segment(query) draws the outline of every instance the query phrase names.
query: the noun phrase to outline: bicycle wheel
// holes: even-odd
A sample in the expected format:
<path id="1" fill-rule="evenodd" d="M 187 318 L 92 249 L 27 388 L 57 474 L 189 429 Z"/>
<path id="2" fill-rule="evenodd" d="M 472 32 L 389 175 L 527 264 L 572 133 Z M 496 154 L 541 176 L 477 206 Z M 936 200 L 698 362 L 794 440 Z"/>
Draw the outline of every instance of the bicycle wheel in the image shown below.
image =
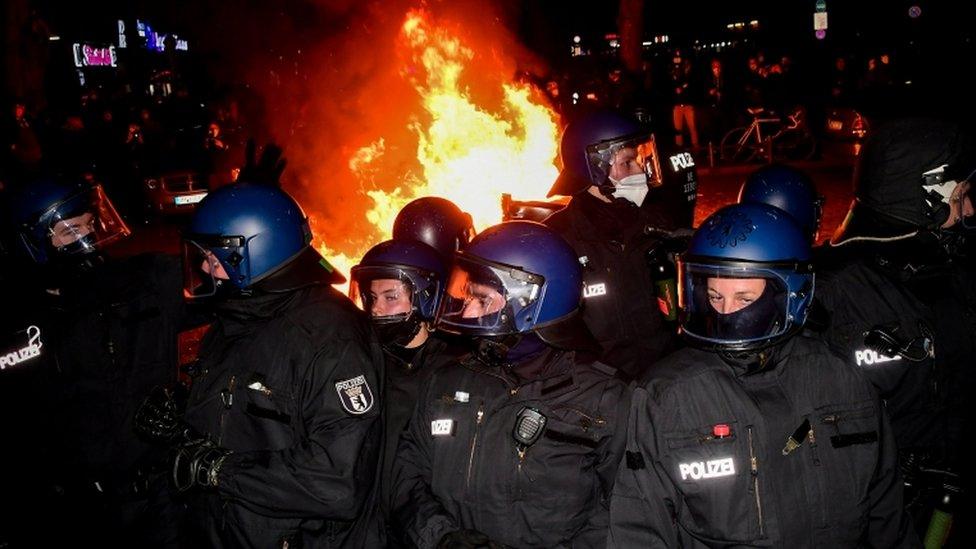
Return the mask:
<path id="1" fill-rule="evenodd" d="M 803 130 L 797 130 L 795 131 L 786 131 L 773 141 L 773 148 L 774 156 L 791 160 L 808 160 L 812 158 L 816 152 L 817 143 L 815 138 L 809 131 Z"/>
<path id="2" fill-rule="evenodd" d="M 754 142 L 750 131 L 752 126 L 742 126 L 731 130 L 725 134 L 720 142 L 720 158 L 723 162 L 734 163 L 747 163 L 753 160 L 758 152 L 758 148 Z"/>

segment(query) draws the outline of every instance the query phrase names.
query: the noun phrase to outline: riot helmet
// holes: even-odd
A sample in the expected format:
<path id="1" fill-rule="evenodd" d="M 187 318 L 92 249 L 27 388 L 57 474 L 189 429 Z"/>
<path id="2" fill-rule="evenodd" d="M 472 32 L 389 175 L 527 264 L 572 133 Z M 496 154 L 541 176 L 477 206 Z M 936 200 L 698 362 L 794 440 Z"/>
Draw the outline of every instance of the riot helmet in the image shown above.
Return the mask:
<path id="1" fill-rule="evenodd" d="M 287 291 L 311 284 L 344 282 L 344 278 L 310 246 L 312 236 L 307 217 L 294 199 L 279 188 L 266 185 L 243 183 L 223 187 L 211 193 L 201 201 L 183 238 L 185 282 L 185 294 L 190 298 L 251 293 L 259 283 L 266 292 Z"/>
<path id="2" fill-rule="evenodd" d="M 811 242 L 815 242 L 819 233 L 824 201 L 824 197 L 818 194 L 813 182 L 803 171 L 781 164 L 771 164 L 758 169 L 751 173 L 741 187 L 738 198 L 738 203 L 762 203 L 776 207 L 790 214 L 808 236 Z"/>
<path id="3" fill-rule="evenodd" d="M 18 247 L 28 258 L 38 265 L 57 264 L 85 265 L 90 263 L 110 244 L 131 233 L 100 184 L 81 182 L 65 182 L 46 179 L 34 182 L 14 191 L 10 204 L 11 209 L 10 216 Z"/>
<path id="4" fill-rule="evenodd" d="M 570 122 L 562 136 L 560 144 L 560 156 L 563 167 L 547 196 L 561 195 L 570 196 L 584 192 L 591 186 L 597 186 L 604 195 L 628 199 L 639 206 L 650 187 L 659 187 L 663 182 L 657 147 L 653 133 L 635 119 L 610 111 L 600 111 L 587 113 Z"/>
<path id="5" fill-rule="evenodd" d="M 452 333 L 478 337 L 492 337 L 534 333 L 549 346 L 566 349 L 589 349 L 598 348 L 593 337 L 582 323 L 579 313 L 582 296 L 582 274 L 577 255 L 565 240 L 549 228 L 537 222 L 519 220 L 494 225 L 476 236 L 465 250 L 457 254 L 438 315 L 438 329 Z"/>
<path id="6" fill-rule="evenodd" d="M 855 196 L 846 218 L 831 239 L 831 245 L 838 246 L 860 241 L 889 242 L 903 240 L 926 234 L 938 236 L 950 229 L 954 231 L 967 230 L 976 225 L 972 218 L 972 191 L 969 182 L 976 168 L 976 143 L 955 124 L 928 118 L 905 118 L 880 126 L 869 139 L 856 166 L 854 180 Z"/>
<path id="7" fill-rule="evenodd" d="M 451 258 L 456 251 L 463 249 L 475 234 L 472 217 L 446 198 L 434 197 L 422 197 L 412 201 L 402 208 L 395 219 L 392 232 L 394 240 L 416 240 L 431 246 L 447 259 Z"/>
<path id="8" fill-rule="evenodd" d="M 772 346 L 797 332 L 806 320 L 813 295 L 814 279 L 809 240 L 793 219 L 782 210 L 765 204 L 736 204 L 722 208 L 713 214 L 696 230 L 689 247 L 678 259 L 680 323 L 681 332 L 697 346 L 725 352 L 757 351 Z"/>
<path id="9" fill-rule="evenodd" d="M 433 324 L 447 278 L 447 270 L 441 257 L 435 249 L 421 242 L 412 240 L 389 240 L 372 247 L 351 271 L 350 298 L 359 303 L 370 316 L 381 342 L 386 345 L 408 346 L 421 330 L 424 323 Z"/>

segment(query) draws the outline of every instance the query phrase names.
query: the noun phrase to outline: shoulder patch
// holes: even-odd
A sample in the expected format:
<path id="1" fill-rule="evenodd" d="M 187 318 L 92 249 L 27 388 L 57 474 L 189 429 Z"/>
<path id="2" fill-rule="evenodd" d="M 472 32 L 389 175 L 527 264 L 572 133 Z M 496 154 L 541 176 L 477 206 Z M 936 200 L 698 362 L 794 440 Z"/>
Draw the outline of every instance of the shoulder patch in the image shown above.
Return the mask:
<path id="1" fill-rule="evenodd" d="M 336 389 L 343 407 L 348 413 L 356 415 L 364 414 L 373 408 L 375 399 L 370 387 L 363 374 L 354 378 L 340 381 L 335 384 Z"/>

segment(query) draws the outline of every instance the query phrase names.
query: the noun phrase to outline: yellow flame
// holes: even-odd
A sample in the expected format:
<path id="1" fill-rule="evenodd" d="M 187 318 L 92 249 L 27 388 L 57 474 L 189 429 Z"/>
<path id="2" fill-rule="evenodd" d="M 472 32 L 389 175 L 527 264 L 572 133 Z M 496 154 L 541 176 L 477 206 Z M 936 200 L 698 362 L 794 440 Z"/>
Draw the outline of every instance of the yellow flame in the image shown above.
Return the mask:
<path id="1" fill-rule="evenodd" d="M 555 163 L 558 144 L 558 129 L 554 114 L 548 107 L 532 102 L 530 86 L 516 83 L 500 83 L 504 99 L 500 112 L 490 112 L 472 101 L 470 93 L 460 83 L 461 73 L 474 57 L 472 50 L 464 46 L 458 38 L 439 28 L 431 28 L 423 11 L 410 11 L 402 28 L 402 35 L 412 51 L 412 60 L 425 68 L 422 75 L 411 79 L 432 122 L 426 128 L 415 122 L 411 127 L 418 135 L 417 157 L 423 169 L 422 176 L 389 193 L 380 190 L 369 193 L 376 206 L 366 215 L 379 227 L 409 201 L 422 196 L 439 196 L 449 199 L 471 214 L 477 230 L 501 221 L 500 195 L 507 193 L 518 199 L 542 199 L 558 173 Z"/>
<path id="2" fill-rule="evenodd" d="M 403 174 L 401 185 L 391 191 L 363 190 L 374 202 L 365 215 L 384 240 L 391 237 L 393 219 L 402 207 L 412 200 L 423 196 L 438 196 L 452 201 L 472 215 L 476 230 L 502 221 L 501 195 L 506 192 L 516 199 L 543 199 L 558 173 L 555 163 L 558 144 L 558 128 L 555 115 L 546 105 L 533 101 L 533 89 L 526 84 L 499 82 L 503 100 L 497 113 L 475 103 L 461 81 L 462 74 L 475 58 L 475 53 L 458 38 L 442 28 L 430 26 L 426 12 L 415 10 L 408 13 L 401 30 L 401 40 L 413 65 L 401 71 L 418 92 L 430 123 L 424 125 L 417 116 L 408 126 L 418 137 L 417 159 L 423 173 Z M 349 168 L 364 182 L 375 181 L 376 171 L 371 166 L 385 154 L 385 141 L 381 138 L 355 152 L 349 160 Z M 366 249 L 347 256 L 323 246 L 318 249 L 346 275 Z"/>

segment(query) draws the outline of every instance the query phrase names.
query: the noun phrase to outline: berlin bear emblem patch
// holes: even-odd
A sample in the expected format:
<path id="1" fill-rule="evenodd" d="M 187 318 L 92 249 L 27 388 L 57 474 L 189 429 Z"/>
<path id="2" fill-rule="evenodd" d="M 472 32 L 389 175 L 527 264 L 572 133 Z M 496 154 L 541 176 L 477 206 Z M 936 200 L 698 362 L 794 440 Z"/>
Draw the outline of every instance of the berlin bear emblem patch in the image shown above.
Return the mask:
<path id="1" fill-rule="evenodd" d="M 367 412 L 372 408 L 375 399 L 371 390 L 364 376 L 362 375 L 353 378 L 337 382 L 335 386 L 341 402 L 345 410 L 349 413 L 359 415 Z"/>

